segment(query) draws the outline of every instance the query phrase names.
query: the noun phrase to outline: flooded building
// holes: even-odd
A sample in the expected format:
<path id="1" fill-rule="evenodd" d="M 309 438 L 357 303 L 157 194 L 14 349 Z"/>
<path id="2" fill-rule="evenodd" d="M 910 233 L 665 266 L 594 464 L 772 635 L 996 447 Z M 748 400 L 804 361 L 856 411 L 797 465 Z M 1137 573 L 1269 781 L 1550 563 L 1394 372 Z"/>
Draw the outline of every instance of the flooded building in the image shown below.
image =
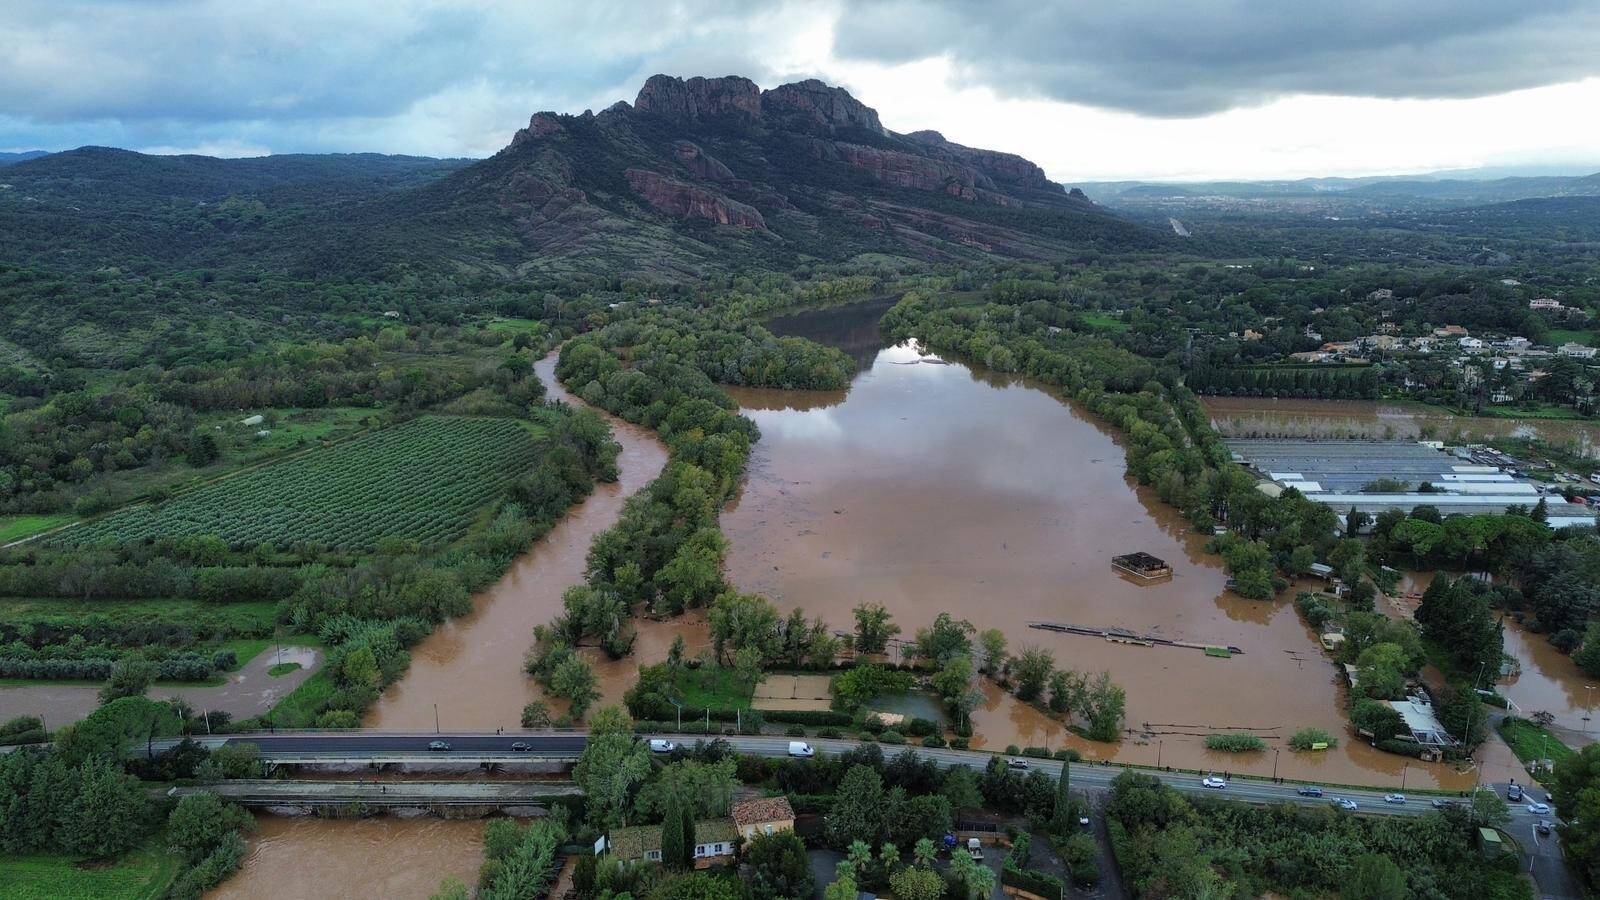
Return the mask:
<path id="1" fill-rule="evenodd" d="M 1144 579 L 1154 580 L 1172 575 L 1173 569 L 1163 560 L 1143 551 L 1112 557 L 1112 566 L 1118 570 Z"/>
<path id="2" fill-rule="evenodd" d="M 1434 507 L 1443 515 L 1501 514 L 1511 507 L 1531 507 L 1545 499 L 1551 528 L 1594 524 L 1594 514 L 1585 506 L 1568 502 L 1558 494 L 1546 496 L 1538 485 L 1499 465 L 1470 461 L 1444 451 L 1433 442 L 1251 438 L 1227 440 L 1235 461 L 1263 477 L 1263 488 L 1296 489 L 1309 499 L 1332 506 L 1342 516 L 1352 509 L 1373 516 L 1389 510 L 1409 511 L 1422 504 Z"/>

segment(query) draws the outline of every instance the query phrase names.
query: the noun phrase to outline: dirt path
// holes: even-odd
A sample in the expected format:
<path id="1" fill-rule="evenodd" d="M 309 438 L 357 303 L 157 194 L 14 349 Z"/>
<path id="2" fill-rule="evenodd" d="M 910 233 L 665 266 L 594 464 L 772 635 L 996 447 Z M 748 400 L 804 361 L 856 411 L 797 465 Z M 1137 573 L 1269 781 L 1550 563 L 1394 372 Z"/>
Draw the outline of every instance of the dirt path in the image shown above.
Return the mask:
<path id="1" fill-rule="evenodd" d="M 302 668 L 274 678 L 267 672 L 280 661 L 277 647 L 265 650 L 238 670 L 227 675 L 227 683 L 220 685 L 156 685 L 145 694 L 152 699 L 182 698 L 198 711 L 219 710 L 230 713 L 236 720 L 264 713 L 312 675 L 323 663 L 323 653 L 320 649 L 285 645 L 281 649 L 282 662 L 298 662 Z M 41 682 L 35 684 L 0 687 L 0 722 L 23 714 L 42 716 L 48 728 L 54 729 L 82 720 L 99 706 L 98 686 Z"/>

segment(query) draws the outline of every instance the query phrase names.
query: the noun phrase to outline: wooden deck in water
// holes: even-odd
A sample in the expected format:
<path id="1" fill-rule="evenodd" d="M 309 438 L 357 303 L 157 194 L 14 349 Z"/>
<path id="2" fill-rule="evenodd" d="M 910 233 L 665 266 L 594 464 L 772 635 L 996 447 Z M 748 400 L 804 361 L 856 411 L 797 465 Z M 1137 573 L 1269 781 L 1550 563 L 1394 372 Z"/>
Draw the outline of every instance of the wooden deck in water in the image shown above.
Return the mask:
<path id="1" fill-rule="evenodd" d="M 1154 634 L 1139 634 L 1126 629 L 1081 626 L 1063 623 L 1031 621 L 1028 627 L 1057 633 L 1096 637 L 1112 642 L 1141 646 L 1156 646 L 1195 649 L 1220 658 L 1226 656 L 1243 655 L 1243 650 L 1237 646 L 1209 644 L 1189 640 L 1170 638 Z"/>

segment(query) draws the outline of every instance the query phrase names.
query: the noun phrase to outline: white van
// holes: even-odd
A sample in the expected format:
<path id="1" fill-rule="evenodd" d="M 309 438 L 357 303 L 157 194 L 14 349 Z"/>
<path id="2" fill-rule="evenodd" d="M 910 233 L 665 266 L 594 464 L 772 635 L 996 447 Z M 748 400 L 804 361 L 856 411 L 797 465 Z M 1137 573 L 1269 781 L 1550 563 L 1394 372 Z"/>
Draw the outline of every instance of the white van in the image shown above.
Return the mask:
<path id="1" fill-rule="evenodd" d="M 815 753 L 814 749 L 806 742 L 792 741 L 788 745 L 788 756 L 796 758 L 810 758 L 814 757 Z"/>
<path id="2" fill-rule="evenodd" d="M 677 749 L 677 745 L 673 741 L 664 739 L 651 739 L 649 742 L 649 749 L 654 753 L 672 753 Z"/>

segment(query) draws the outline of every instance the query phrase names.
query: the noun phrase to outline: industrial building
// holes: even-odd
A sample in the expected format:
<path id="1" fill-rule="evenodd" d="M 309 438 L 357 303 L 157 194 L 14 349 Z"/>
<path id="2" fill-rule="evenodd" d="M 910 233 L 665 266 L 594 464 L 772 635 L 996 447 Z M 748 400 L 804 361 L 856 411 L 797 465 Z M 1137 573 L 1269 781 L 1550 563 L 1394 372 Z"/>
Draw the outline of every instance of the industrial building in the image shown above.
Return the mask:
<path id="1" fill-rule="evenodd" d="M 1546 502 L 1550 527 L 1594 526 L 1594 512 L 1585 506 L 1568 502 L 1558 494 L 1543 494 L 1540 486 L 1502 467 L 1482 464 L 1445 451 L 1435 444 L 1396 441 L 1262 439 L 1237 439 L 1227 441 L 1235 462 L 1252 469 L 1264 479 L 1263 490 L 1274 495 L 1291 486 L 1312 500 L 1332 506 L 1342 516 L 1352 509 L 1374 516 L 1388 510 L 1410 511 L 1421 504 L 1436 507 L 1443 516 L 1499 514 L 1514 506 L 1533 507 L 1542 497 Z M 1402 488 L 1398 490 L 1372 491 L 1378 485 Z"/>

